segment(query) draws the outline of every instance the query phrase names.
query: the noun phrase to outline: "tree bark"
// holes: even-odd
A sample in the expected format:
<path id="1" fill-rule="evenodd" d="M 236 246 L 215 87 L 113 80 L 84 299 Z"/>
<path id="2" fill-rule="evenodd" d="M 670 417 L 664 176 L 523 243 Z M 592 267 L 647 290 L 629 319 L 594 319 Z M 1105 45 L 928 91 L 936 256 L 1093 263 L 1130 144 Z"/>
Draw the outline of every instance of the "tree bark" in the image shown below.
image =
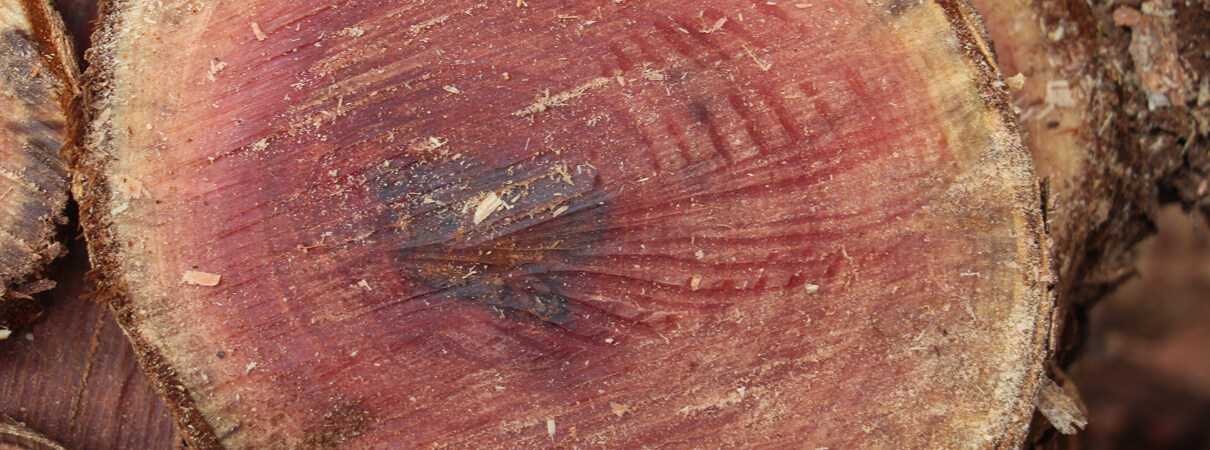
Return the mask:
<path id="1" fill-rule="evenodd" d="M 209 446 L 369 446 L 391 442 L 526 446 L 559 444 L 654 445 L 1018 445 L 1031 414 L 1050 330 L 1049 270 L 1036 185 L 982 28 L 966 2 L 646 3 L 371 5 L 118 1 L 110 4 L 91 61 L 86 144 L 76 158 L 76 192 L 102 296 L 113 305 L 141 360 L 193 445 Z"/>
<path id="2" fill-rule="evenodd" d="M 1066 325 L 1058 361 L 1067 366 L 1078 353 L 1080 329 L 1092 304 L 1134 273 L 1132 247 L 1151 233 L 1162 205 L 1173 202 L 1207 213 L 1207 175 L 1210 171 L 1210 52 L 1209 36 L 1204 24 L 1210 17 L 1210 2 L 1154 1 L 1114 2 L 976 2 L 988 22 L 1005 74 L 1023 73 L 1027 82 L 1013 97 L 1040 175 L 1047 179 L 1049 231 L 1055 242 L 1053 251 L 1058 270 L 1058 289 Z"/>
<path id="3" fill-rule="evenodd" d="M 57 16 L 46 3 L 37 1 L 0 0 L 0 290 L 0 340 L 6 339 L 17 329 L 29 323 L 42 312 L 33 295 L 49 289 L 55 285 L 44 278 L 43 271 L 51 261 L 64 252 L 57 238 L 57 227 L 64 223 L 62 211 L 68 198 L 67 163 L 59 151 L 64 142 L 67 112 L 76 92 L 76 77 L 74 60 Z"/>
<path id="4" fill-rule="evenodd" d="M 998 60 L 1005 75 L 1023 74 L 1023 88 L 1013 94 L 1024 136 L 1046 188 L 1048 231 L 1054 241 L 1052 256 L 1057 265 L 1059 310 L 1057 328 L 1063 331 L 1056 343 L 1057 352 L 1050 364 L 1057 379 L 1082 355 L 1089 311 L 1098 300 L 1135 275 L 1134 244 L 1153 233 L 1162 205 L 1176 202 L 1186 209 L 1208 213 L 1206 176 L 1210 171 L 1210 33 L 1204 25 L 1210 17 L 1210 2 L 1129 1 L 1125 2 L 1041 2 L 975 0 L 996 45 Z M 1046 427 L 1038 426 L 1033 442 L 1049 442 Z"/>

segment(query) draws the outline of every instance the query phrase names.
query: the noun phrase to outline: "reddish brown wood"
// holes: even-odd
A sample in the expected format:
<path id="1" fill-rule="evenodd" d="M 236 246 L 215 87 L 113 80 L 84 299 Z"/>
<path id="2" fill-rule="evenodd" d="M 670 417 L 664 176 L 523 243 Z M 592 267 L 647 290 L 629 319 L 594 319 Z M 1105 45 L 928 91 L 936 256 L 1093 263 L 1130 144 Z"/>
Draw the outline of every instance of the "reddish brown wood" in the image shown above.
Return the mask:
<path id="1" fill-rule="evenodd" d="M 64 144 L 67 112 L 76 92 L 76 73 L 74 57 L 63 33 L 62 24 L 46 2 L 35 0 L 0 0 L 0 341 L 9 337 L 14 330 L 30 322 L 40 314 L 40 307 L 32 296 L 54 286 L 43 278 L 42 270 L 64 251 L 56 236 L 58 226 L 64 223 L 62 212 L 68 197 L 67 166 L 59 148 Z"/>
<path id="2" fill-rule="evenodd" d="M 369 446 L 406 443 L 478 446 L 604 445 L 612 446 L 1015 445 L 1030 414 L 1049 328 L 1048 274 L 1034 179 L 1013 127 L 985 35 L 965 2 L 578 2 L 396 4 L 120 1 L 112 3 L 93 61 L 89 128 L 76 187 L 101 289 L 132 337 L 142 364 L 176 412 L 186 437 L 199 446 Z"/>
<path id="3" fill-rule="evenodd" d="M 168 410 L 152 390 L 150 383 L 137 367 L 134 352 L 106 305 L 79 296 L 88 291 L 83 280 L 88 267 L 82 242 L 78 242 L 71 247 L 71 255 L 54 266 L 58 287 L 47 293 L 48 301 L 45 315 L 32 325 L 18 332 L 0 350 L 0 414 L 10 416 L 69 448 L 92 449 L 164 449 L 176 447 L 179 441 Z"/>

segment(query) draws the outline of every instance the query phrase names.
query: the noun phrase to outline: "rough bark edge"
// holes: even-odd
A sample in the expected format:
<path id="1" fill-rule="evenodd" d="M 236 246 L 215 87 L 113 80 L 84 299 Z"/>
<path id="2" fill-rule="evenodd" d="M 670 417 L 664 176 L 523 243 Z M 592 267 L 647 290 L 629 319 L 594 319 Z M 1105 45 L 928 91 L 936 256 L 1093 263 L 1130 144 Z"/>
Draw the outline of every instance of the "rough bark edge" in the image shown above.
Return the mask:
<path id="1" fill-rule="evenodd" d="M 1029 167 L 1028 180 L 1016 180 L 1032 186 L 1026 193 L 1018 192 L 1013 204 L 1015 229 L 1026 234 L 1018 237 L 1020 260 L 1036 262 L 1033 267 L 1022 267 L 1023 278 L 1017 287 L 1015 303 L 1032 307 L 1034 320 L 1033 335 L 1029 343 L 1029 363 L 1021 394 L 1005 427 L 1005 439 L 994 444 L 998 448 L 1019 448 L 1025 443 L 1030 431 L 1031 420 L 1035 413 L 1035 399 L 1044 382 L 1044 364 L 1054 350 L 1058 322 L 1054 317 L 1056 300 L 1054 264 L 1050 257 L 1052 242 L 1046 231 L 1045 189 L 1037 180 L 1030 151 L 1024 146 L 1016 112 L 999 69 L 992 42 L 981 17 L 969 0 L 934 0 L 945 12 L 953 32 L 959 41 L 967 61 L 975 70 L 977 87 L 985 107 L 995 114 L 999 120 L 991 129 L 1003 133 L 994 137 L 1013 165 Z"/>
<path id="2" fill-rule="evenodd" d="M 109 101 L 113 56 L 118 30 L 122 23 L 120 12 L 131 0 L 103 0 L 99 8 L 98 21 L 93 36 L 93 46 L 83 55 L 89 66 L 81 78 L 82 94 L 69 139 L 75 143 L 68 155 L 68 164 L 73 173 L 72 194 L 79 204 L 80 224 L 86 239 L 92 268 L 87 277 L 95 282 L 94 298 L 108 304 L 115 313 L 115 319 L 132 344 L 137 361 L 158 394 L 168 406 L 181 433 L 189 447 L 208 449 L 222 448 L 213 428 L 196 408 L 193 398 L 180 381 L 175 370 L 164 357 L 139 334 L 131 332 L 135 325 L 126 286 L 121 280 L 120 259 L 122 255 L 121 246 L 114 240 L 112 219 L 108 213 L 111 194 L 104 175 L 114 155 L 109 136 L 94 123 L 97 113 L 105 108 Z"/>
<path id="3" fill-rule="evenodd" d="M 1137 244 L 1156 232 L 1155 220 L 1163 206 L 1176 203 L 1192 215 L 1199 213 L 1210 221 L 1210 194 L 1205 188 L 1210 172 L 1210 148 L 1204 128 L 1198 131 L 1197 110 L 1207 113 L 1205 106 L 1175 105 L 1155 111 L 1148 111 L 1146 94 L 1137 81 L 1138 69 L 1128 48 L 1137 30 L 1114 23 L 1113 12 L 1120 7 L 1134 7 L 1138 2 L 1115 3 L 1057 2 L 1036 2 L 1030 5 L 1047 30 L 1064 28 L 1066 37 L 1062 41 L 1042 40 L 1042 46 L 1033 50 L 1062 58 L 1057 74 L 1084 85 L 1088 95 L 1082 107 L 1083 119 L 1076 130 L 1084 165 L 1064 198 L 1051 195 L 1047 209 L 1070 218 L 1068 230 L 1057 230 L 1052 256 L 1059 265 L 1058 305 L 1055 312 L 1057 331 L 1047 372 L 1058 380 L 1081 359 L 1087 344 L 1089 319 L 1092 309 L 1116 288 L 1137 275 L 1134 258 Z M 1037 448 L 1069 447 L 1043 418 L 1037 416 L 1028 444 Z M 1190 21 L 1194 27 L 1204 27 L 1204 22 L 1179 11 L 1200 8 L 1196 2 L 1189 7 L 1173 1 L 1172 6 L 1178 10 L 1167 31 L 1177 32 L 1180 39 L 1198 39 L 1181 34 Z M 1194 116 L 1191 132 L 1178 132 L 1183 116 Z M 1178 47 L 1176 55 L 1184 70 L 1195 69 Z M 1165 138 L 1170 144 L 1150 151 L 1146 147 Z"/>
<path id="4" fill-rule="evenodd" d="M 109 215 L 111 194 L 105 173 L 113 157 L 111 137 L 101 124 L 94 122 L 109 103 L 118 35 L 122 22 L 121 11 L 135 0 L 109 0 L 102 3 L 93 45 L 84 56 L 89 68 L 83 77 L 84 90 L 80 115 L 82 125 L 72 130 L 75 143 L 69 163 L 75 174 L 71 189 L 80 206 L 81 221 L 94 269 L 89 275 L 97 284 L 96 297 L 114 308 L 119 324 L 130 338 L 140 365 L 171 410 L 182 434 L 191 447 L 222 448 L 214 429 L 196 408 L 193 398 L 180 381 L 171 363 L 142 337 L 130 331 L 136 326 L 130 304 L 130 289 L 123 280 L 119 262 L 123 249 L 115 242 L 113 218 Z M 1050 238 L 1044 232 L 1043 198 L 1038 184 L 1032 178 L 1027 184 L 1033 188 L 1017 194 L 1012 202 L 1014 229 L 1025 234 L 1018 239 L 1019 261 L 1036 262 L 1035 273 L 1028 273 L 1029 267 L 1022 268 L 1021 278 L 1015 287 L 1014 306 L 1029 306 L 1036 321 L 1029 345 L 1028 373 L 1022 382 L 1024 395 L 1016 399 L 1002 428 L 1002 439 L 993 443 L 998 448 L 1019 448 L 1027 435 L 1029 420 L 1035 411 L 1033 402 L 1042 380 L 1042 365 L 1052 345 L 1052 326 L 1053 288 L 1049 256 Z M 1032 160 L 1021 140 L 1015 114 L 998 69 L 987 32 L 969 0 L 933 0 L 947 15 L 952 33 L 962 46 L 964 59 L 971 65 L 983 105 L 998 120 L 988 126 L 996 147 L 1004 150 L 1009 165 L 1028 168 L 1029 178 L 1033 177 Z"/>
<path id="5" fill-rule="evenodd" d="M 37 432 L 28 428 L 23 424 L 12 419 L 6 415 L 0 414 L 0 446 L 13 445 L 19 448 L 34 450 L 65 450 L 65 448 L 53 440 Z"/>
<path id="6" fill-rule="evenodd" d="M 1086 114 L 1080 132 L 1086 147 L 1087 166 L 1072 198 L 1059 199 L 1070 203 L 1074 213 L 1092 218 L 1077 225 L 1058 250 L 1073 261 L 1065 270 L 1060 299 L 1066 325 L 1056 357 L 1060 367 L 1068 368 L 1080 357 L 1085 344 L 1088 315 L 1097 302 L 1137 274 L 1134 268 L 1134 246 L 1156 232 L 1155 220 L 1164 204 L 1179 203 L 1187 211 L 1198 210 L 1210 220 L 1210 193 L 1205 191 L 1205 181 L 1210 170 L 1210 153 L 1204 132 L 1199 133 L 1195 119 L 1190 133 L 1177 133 L 1180 120 L 1195 113 L 1184 104 L 1149 111 L 1145 93 L 1137 81 L 1138 69 L 1128 48 L 1136 32 L 1113 22 L 1112 11 L 1125 5 L 1109 4 L 1088 5 L 1076 2 L 1066 8 L 1035 4 L 1039 16 L 1061 23 L 1065 22 L 1078 24 L 1080 34 L 1072 37 L 1091 50 L 1071 57 L 1091 85 Z M 1096 218 L 1097 200 L 1103 200 L 1108 212 L 1104 218 Z M 1167 31 L 1176 32 L 1185 16 L 1177 13 Z M 1145 147 L 1169 140 L 1171 145 L 1158 145 L 1154 150 Z M 1177 151 L 1173 148 L 1183 141 L 1183 148 Z"/>
<path id="7" fill-rule="evenodd" d="M 68 112 L 72 111 L 77 98 L 79 74 L 76 62 L 76 56 L 70 35 L 61 17 L 49 0 L 19 0 L 33 28 L 33 37 L 43 60 L 60 82 L 59 102 L 63 111 Z"/>
<path id="8" fill-rule="evenodd" d="M 72 153 L 73 140 L 70 128 L 74 126 L 76 116 L 80 77 L 72 44 L 65 25 L 49 0 L 20 0 L 19 5 L 31 26 L 31 38 L 44 66 L 48 68 L 55 80 L 56 91 L 53 96 L 63 114 L 66 130 L 58 154 L 65 159 Z M 67 206 L 65 202 L 58 206 L 58 212 L 47 218 L 39 234 L 49 244 L 36 254 L 37 261 L 32 265 L 33 269 L 25 273 L 15 273 L 12 279 L 4 280 L 0 297 L 0 331 L 9 334 L 14 330 L 33 322 L 41 313 L 41 306 L 34 295 L 53 288 L 54 284 L 46 279 L 46 273 L 53 261 L 65 255 L 67 249 L 62 245 L 60 227 L 68 222 L 64 213 Z"/>

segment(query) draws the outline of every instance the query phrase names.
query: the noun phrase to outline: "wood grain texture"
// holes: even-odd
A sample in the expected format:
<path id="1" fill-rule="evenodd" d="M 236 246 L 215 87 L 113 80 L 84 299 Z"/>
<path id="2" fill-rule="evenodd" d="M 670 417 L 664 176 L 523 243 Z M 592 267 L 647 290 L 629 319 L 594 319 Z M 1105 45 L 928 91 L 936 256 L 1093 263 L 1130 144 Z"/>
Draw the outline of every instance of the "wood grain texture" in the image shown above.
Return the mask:
<path id="1" fill-rule="evenodd" d="M 64 251 L 57 238 L 57 227 L 63 223 L 62 211 L 68 198 L 67 163 L 59 151 L 65 141 L 68 112 L 76 91 L 76 73 L 74 57 L 64 38 L 62 25 L 47 2 L 5 0 L 0 3 L 0 290 L 0 340 L 7 338 L 13 331 L 36 318 L 41 311 L 33 295 L 53 287 L 40 272 Z"/>
<path id="2" fill-rule="evenodd" d="M 138 368 L 133 350 L 105 304 L 79 297 L 88 290 L 83 279 L 88 267 L 82 242 L 76 241 L 71 248 L 71 255 L 55 264 L 54 270 L 59 286 L 48 293 L 46 313 L 40 320 L 15 335 L 0 351 L 0 412 L 24 423 L 69 448 L 90 449 L 167 449 L 176 447 L 179 442 L 169 411 L 152 389 L 149 381 Z"/>
<path id="3" fill-rule="evenodd" d="M 1025 433 L 1049 332 L 1048 270 L 1036 186 L 980 25 L 965 2 L 816 2 L 808 4 L 726 1 L 691 6 L 680 2 L 403 2 L 394 4 L 118 1 L 110 4 L 90 68 L 89 126 L 75 184 L 102 294 L 110 301 L 188 439 L 198 446 L 371 446 L 403 443 L 476 446 L 661 445 L 1014 446 Z"/>

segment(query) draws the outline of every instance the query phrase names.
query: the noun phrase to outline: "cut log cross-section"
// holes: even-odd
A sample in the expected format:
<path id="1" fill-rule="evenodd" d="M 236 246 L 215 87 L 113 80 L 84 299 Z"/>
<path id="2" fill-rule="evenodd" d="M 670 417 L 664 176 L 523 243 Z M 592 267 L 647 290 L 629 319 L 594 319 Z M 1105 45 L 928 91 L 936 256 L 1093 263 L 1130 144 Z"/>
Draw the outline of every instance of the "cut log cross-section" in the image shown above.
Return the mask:
<path id="1" fill-rule="evenodd" d="M 50 262 L 65 251 L 56 236 L 58 225 L 64 223 L 63 210 L 68 198 L 67 163 L 60 153 L 66 130 L 66 116 L 75 93 L 75 62 L 61 24 L 47 2 L 41 1 L 0 0 L 0 340 L 7 339 L 15 329 L 32 321 L 42 312 L 32 295 L 50 289 L 55 283 L 43 278 L 42 272 Z"/>
<path id="2" fill-rule="evenodd" d="M 99 283 L 189 440 L 200 446 L 273 447 L 431 443 L 472 446 L 821 444 L 934 446 L 1015 445 L 1026 432 L 1049 334 L 1048 271 L 1032 168 L 1017 136 L 984 33 L 965 2 L 552 2 L 198 2 L 120 0 L 108 4 L 91 58 L 89 116 L 75 187 Z"/>

